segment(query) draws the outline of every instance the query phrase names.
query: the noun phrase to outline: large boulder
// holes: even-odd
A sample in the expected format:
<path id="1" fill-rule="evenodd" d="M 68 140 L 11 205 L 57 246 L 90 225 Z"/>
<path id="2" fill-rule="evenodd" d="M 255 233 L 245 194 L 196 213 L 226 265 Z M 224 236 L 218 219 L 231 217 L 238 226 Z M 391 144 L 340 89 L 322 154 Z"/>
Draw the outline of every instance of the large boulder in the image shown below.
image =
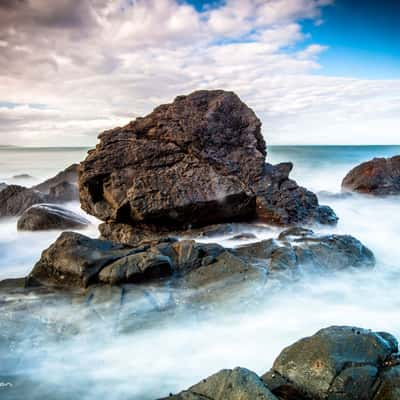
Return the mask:
<path id="1" fill-rule="evenodd" d="M 79 181 L 82 207 L 89 213 L 105 221 L 179 226 L 195 224 L 204 224 L 248 216 L 254 212 L 255 196 L 246 184 L 257 178 L 262 170 L 266 152 L 260 122 L 252 110 L 245 105 L 234 93 L 221 91 L 200 91 L 187 96 L 180 96 L 171 104 L 159 106 L 150 115 L 135 120 L 124 127 L 105 132 L 100 135 L 100 142 L 81 165 L 81 172 Z"/>
<path id="2" fill-rule="evenodd" d="M 48 196 L 38 191 L 21 186 L 17 185 L 9 185 L 0 191 L 0 217 L 14 216 L 21 215 L 24 211 L 30 207 L 35 204 L 47 202 Z"/>
<path id="3" fill-rule="evenodd" d="M 89 225 L 89 221 L 77 214 L 63 207 L 51 204 L 38 204 L 33 206 L 32 206 L 25 211 L 18 220 L 17 225 L 18 230 L 37 231 L 35 230 L 70 229 L 83 229 Z"/>
<path id="4" fill-rule="evenodd" d="M 397 362 L 398 343 L 396 339 L 388 333 L 374 332 L 360 328 L 341 326 L 334 326 L 321 330 L 314 335 L 301 340 L 283 350 L 274 363 L 271 371 L 264 375 L 263 379 L 275 394 L 279 397 L 291 400 L 303 399 L 322 400 L 373 400 L 379 384 L 379 377 L 386 368 Z M 385 374 L 383 380 L 388 379 L 392 382 L 398 378 Z M 387 390 L 391 390 L 389 381 L 386 382 Z M 378 399 L 389 399 L 389 397 L 378 397 Z"/>
<path id="5" fill-rule="evenodd" d="M 317 197 L 288 178 L 292 164 L 282 164 L 275 167 L 265 163 L 266 147 L 261 132 L 261 123 L 252 110 L 243 103 L 234 93 L 217 90 L 195 92 L 187 96 L 178 96 L 173 103 L 160 106 L 147 116 L 136 120 L 123 127 L 104 132 L 100 136 L 100 142 L 81 164 L 79 182 L 81 203 L 84 210 L 109 224 L 104 230 L 110 232 L 115 228 L 120 230 L 121 225 L 139 226 L 140 230 L 154 231 L 179 229 L 247 218 L 258 218 L 266 222 L 281 225 L 292 225 L 317 222 L 334 224 L 337 218 L 331 209 L 319 207 Z"/>
<path id="6" fill-rule="evenodd" d="M 244 368 L 237 368 L 230 370 L 223 370 L 203 380 L 199 383 L 184 391 L 176 395 L 171 395 L 163 400 L 179 400 L 279 400 L 271 392 L 266 385 L 255 373 Z"/>
<path id="7" fill-rule="evenodd" d="M 400 156 L 396 156 L 391 158 L 375 158 L 372 160 L 363 163 L 357 166 L 349 172 L 343 180 L 342 185 L 342 189 L 345 191 L 350 191 L 379 196 L 396 195 L 400 194 Z"/>

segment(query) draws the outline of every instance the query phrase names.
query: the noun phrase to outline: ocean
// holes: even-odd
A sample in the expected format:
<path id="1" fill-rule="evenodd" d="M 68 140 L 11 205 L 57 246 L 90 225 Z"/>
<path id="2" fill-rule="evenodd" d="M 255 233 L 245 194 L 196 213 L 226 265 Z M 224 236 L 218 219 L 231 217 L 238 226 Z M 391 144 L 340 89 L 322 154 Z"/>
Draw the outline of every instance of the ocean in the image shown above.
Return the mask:
<path id="1" fill-rule="evenodd" d="M 0 379 L 9 382 L 29 382 L 26 387 L 27 399 L 40 399 L 50 392 L 58 395 L 47 398 L 92 400 L 103 398 L 114 400 L 133 399 L 152 400 L 186 388 L 222 368 L 245 367 L 261 374 L 267 371 L 278 354 L 287 345 L 324 327 L 332 325 L 350 325 L 390 332 L 400 338 L 400 326 L 398 322 L 400 275 L 400 197 L 379 199 L 362 196 L 342 197 L 329 195 L 339 193 L 341 180 L 352 167 L 374 157 L 386 157 L 400 154 L 400 146 L 269 146 L 267 160 L 271 163 L 290 161 L 294 164 L 292 176 L 298 183 L 319 194 L 321 203 L 330 205 L 340 218 L 337 227 L 324 228 L 319 231 L 354 235 L 373 251 L 378 262 L 374 270 L 335 273 L 328 276 L 308 275 L 299 281 L 274 288 L 264 298 L 239 310 L 226 306 L 222 311 L 197 320 L 189 312 L 186 318 L 152 325 L 148 328 L 123 334 L 104 328 L 104 320 L 87 329 L 85 315 L 80 309 L 54 308 L 44 303 L 43 318 L 62 326 L 64 321 L 72 318 L 83 327 L 71 338 L 63 340 L 50 336 L 38 341 L 32 320 L 21 310 L 22 337 L 20 331 L 11 351 L 19 351 L 24 356 L 18 369 L 7 377 L 0 360 Z M 84 159 L 87 148 L 27 148 L 1 147 L 0 152 L 0 182 L 32 185 L 52 176 L 72 163 Z M 60 232 L 18 233 L 16 229 L 16 217 L 0 220 L 0 279 L 25 276 L 39 258 L 41 252 L 58 236 Z M 11 387 L 0 387 L 0 398 L 5 400 L 17 398 Z M 92 225 L 84 232 L 94 238 L 97 234 L 97 221 L 92 217 Z M 68 203 L 68 207 L 85 215 L 77 203 Z M 1 341 L 3 315 L 0 319 L 0 347 Z M 219 242 L 227 246 L 226 238 L 219 238 Z M 276 236 L 278 229 L 271 229 L 271 236 Z M 27 173 L 32 177 L 14 178 Z"/>

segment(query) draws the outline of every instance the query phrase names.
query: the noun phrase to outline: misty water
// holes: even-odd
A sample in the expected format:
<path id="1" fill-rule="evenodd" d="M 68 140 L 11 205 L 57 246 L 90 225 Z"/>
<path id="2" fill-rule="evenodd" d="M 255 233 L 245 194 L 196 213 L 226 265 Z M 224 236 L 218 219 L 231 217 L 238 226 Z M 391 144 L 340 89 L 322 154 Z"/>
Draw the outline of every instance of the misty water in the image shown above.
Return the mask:
<path id="1" fill-rule="evenodd" d="M 130 306 L 139 311 L 135 314 L 119 314 L 113 311 L 114 303 L 98 309 L 96 318 L 89 317 L 87 308 L 80 302 L 63 301 L 53 302 L 47 297 L 27 296 L 10 299 L 0 293 L 0 399 L 8 399 L 138 399 L 155 399 L 186 388 L 220 369 L 242 366 L 261 374 L 267 371 L 281 350 L 296 340 L 331 324 L 354 325 L 381 331 L 388 331 L 400 338 L 400 327 L 397 320 L 400 303 L 398 292 L 400 281 L 400 202 L 398 197 L 379 199 L 362 196 L 341 197 L 332 195 L 340 192 L 340 183 L 347 171 L 360 162 L 371 158 L 400 154 L 400 146 L 332 147 L 279 147 L 269 147 L 268 162 L 292 161 L 295 166 L 292 176 L 300 184 L 320 194 L 321 203 L 330 205 L 341 218 L 337 227 L 314 230 L 354 235 L 374 252 L 378 263 L 373 270 L 355 270 L 327 275 L 308 275 L 295 282 L 272 282 L 261 295 L 254 295 L 253 300 L 242 301 L 241 292 L 222 302 L 213 309 L 195 313 L 183 307 L 179 315 L 150 313 L 141 317 L 149 320 L 133 329 L 121 331 L 115 327 L 124 318 L 134 318 L 145 307 L 139 298 L 132 297 Z M 0 148 L 0 182 L 31 185 L 53 175 L 73 162 L 81 161 L 87 149 L 28 149 Z M 24 276 L 29 272 L 43 250 L 60 234 L 56 231 L 41 233 L 17 233 L 15 217 L 0 221 L 0 279 Z M 161 304 L 169 295 L 165 289 L 147 286 Z M 275 228 L 257 234 L 259 239 L 276 236 L 279 230 Z M 83 233 L 97 237 L 97 221 L 92 218 L 92 225 Z M 222 237 L 214 240 L 228 247 L 238 244 Z M 77 203 L 68 203 L 67 207 L 84 214 Z M 257 292 L 259 283 L 255 282 L 244 290 Z M 30 174 L 32 178 L 12 178 L 20 174 Z M 13 341 L 3 341 L 11 336 Z"/>

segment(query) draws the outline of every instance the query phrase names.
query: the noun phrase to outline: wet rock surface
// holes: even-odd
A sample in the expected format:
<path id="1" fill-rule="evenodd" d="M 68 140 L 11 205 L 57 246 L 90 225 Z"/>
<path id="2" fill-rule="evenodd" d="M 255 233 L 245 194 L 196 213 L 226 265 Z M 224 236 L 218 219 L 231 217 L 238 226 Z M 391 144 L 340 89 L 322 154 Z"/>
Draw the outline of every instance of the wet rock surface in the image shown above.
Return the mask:
<path id="1" fill-rule="evenodd" d="M 279 400 L 270 391 L 262 380 L 253 372 L 239 367 L 232 370 L 223 370 L 205 379 L 187 390 L 176 395 L 172 395 L 161 400 L 228 400 Z"/>
<path id="2" fill-rule="evenodd" d="M 342 190 L 347 191 L 355 192 L 379 196 L 396 195 L 400 194 L 400 156 L 396 156 L 391 158 L 373 158 L 375 159 L 363 163 L 357 166 L 349 172 L 343 180 L 342 185 Z"/>
<path id="3" fill-rule="evenodd" d="M 60 230 L 65 229 L 83 229 L 89 225 L 89 221 L 77 214 L 63 207 L 52 204 L 37 204 L 27 209 L 17 221 L 17 226 L 18 230 L 32 231 L 43 230 L 49 230 L 56 229 Z"/>
<path id="4" fill-rule="evenodd" d="M 399 360 L 397 340 L 390 334 L 383 332 L 374 332 L 361 328 L 345 326 L 334 326 L 320 330 L 315 335 L 300 340 L 282 351 L 274 363 L 272 369 L 260 378 L 254 373 L 243 368 L 236 368 L 232 370 L 222 370 L 190 388 L 176 395 L 171 394 L 168 398 L 179 400 L 190 399 L 255 399 L 302 400 L 390 400 L 398 398 L 399 388 Z"/>
<path id="5" fill-rule="evenodd" d="M 290 271 L 294 274 L 307 270 L 314 272 L 323 272 L 339 270 L 343 270 L 351 268 L 369 268 L 375 266 L 375 259 L 373 253 L 359 241 L 350 235 L 317 235 L 311 229 L 296 228 L 292 228 L 282 232 L 277 239 L 270 239 L 237 247 L 234 251 L 236 255 L 251 262 L 268 263 L 269 274 L 277 273 L 281 271 L 285 272 Z"/>
<path id="6" fill-rule="evenodd" d="M 81 165 L 79 182 L 81 203 L 84 210 L 108 223 L 107 231 L 120 228 L 120 224 L 139 226 L 151 231 L 182 229 L 227 221 L 258 219 L 272 224 L 283 225 L 292 225 L 317 222 L 325 224 L 335 224 L 338 218 L 330 208 L 320 208 L 317 197 L 288 178 L 292 165 L 287 163 L 276 166 L 265 164 L 266 148 L 261 132 L 261 123 L 252 110 L 245 105 L 233 92 L 218 91 L 199 91 L 186 96 L 178 96 L 173 103 L 160 106 L 146 117 L 137 119 L 124 127 L 104 132 L 100 136 L 100 142 Z"/>
<path id="7" fill-rule="evenodd" d="M 300 396 L 305 399 L 320 400 L 324 399 L 363 400 L 370 400 L 377 399 L 382 380 L 389 379 L 392 383 L 396 375 L 397 368 L 392 366 L 398 364 L 398 344 L 396 339 L 388 333 L 373 332 L 368 330 L 354 327 L 334 326 L 319 331 L 315 335 L 301 340 L 283 350 L 274 363 L 271 371 L 263 376 L 264 380 L 274 393 L 293 393 L 287 399 L 296 399 Z M 387 372 L 395 368 L 391 374 Z"/>
<path id="8" fill-rule="evenodd" d="M 309 229 L 292 228 L 282 232 L 277 239 L 270 239 L 244 245 L 231 249 L 212 243 L 201 243 L 187 239 L 165 238 L 151 241 L 146 240 L 135 247 L 121 245 L 105 240 L 91 239 L 77 233 L 65 232 L 46 250 L 28 278 L 28 282 L 39 283 L 45 285 L 76 288 L 86 287 L 90 284 L 97 283 L 118 284 L 156 281 L 169 276 L 176 287 L 193 289 L 221 284 L 218 290 L 248 281 L 265 281 L 267 276 L 279 278 L 280 274 L 286 276 L 299 276 L 300 271 L 325 272 L 356 268 L 372 267 L 375 262 L 372 252 L 356 239 L 347 235 L 317 235 Z"/>

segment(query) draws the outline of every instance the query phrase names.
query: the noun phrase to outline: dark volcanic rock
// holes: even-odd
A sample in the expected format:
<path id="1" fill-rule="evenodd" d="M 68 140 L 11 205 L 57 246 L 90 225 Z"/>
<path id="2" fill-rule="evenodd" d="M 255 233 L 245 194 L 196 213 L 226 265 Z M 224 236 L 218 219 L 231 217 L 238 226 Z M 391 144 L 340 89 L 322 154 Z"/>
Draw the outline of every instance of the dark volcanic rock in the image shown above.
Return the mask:
<path id="1" fill-rule="evenodd" d="M 270 273 L 281 271 L 289 271 L 296 272 L 301 266 L 301 270 L 308 269 L 319 272 L 341 270 L 354 267 L 372 267 L 375 263 L 375 259 L 373 253 L 359 241 L 353 237 L 348 235 L 316 235 L 312 230 L 299 228 L 292 228 L 282 232 L 277 239 L 269 239 L 262 241 L 241 246 L 235 249 L 235 254 L 245 259 L 252 261 L 260 261 L 268 264 Z"/>
<path id="2" fill-rule="evenodd" d="M 396 195 L 400 194 L 400 156 L 396 156 L 388 159 L 382 158 L 375 158 L 372 160 L 361 164 L 353 169 L 347 174 L 342 183 L 342 189 L 346 191 L 350 191 L 368 194 L 377 196 Z"/>
<path id="3" fill-rule="evenodd" d="M 35 204 L 42 203 L 46 202 L 48 199 L 46 195 L 35 190 L 16 185 L 10 185 L 0 191 L 0 217 L 9 216 L 14 216 L 21 215 L 24 211 L 30 207 Z"/>
<path id="4" fill-rule="evenodd" d="M 77 184 L 66 182 L 68 181 L 63 181 L 51 187 L 49 191 L 49 200 L 56 202 L 62 202 L 75 201 L 79 200 L 79 192 Z"/>
<path id="5" fill-rule="evenodd" d="M 163 400 L 180 400 L 278 400 L 271 392 L 265 384 L 255 373 L 243 368 L 236 368 L 232 370 L 223 370 L 203 380 L 187 390 L 175 395 L 171 395 Z"/>
<path id="6" fill-rule="evenodd" d="M 337 216 L 331 208 L 327 206 L 320 206 L 316 195 L 304 188 L 297 185 L 297 183 L 289 178 L 289 174 L 293 166 L 291 163 L 284 163 L 273 166 L 269 164 L 265 164 L 262 178 L 252 184 L 253 191 L 257 194 L 256 203 L 256 213 L 259 220 L 282 226 L 302 224 L 307 224 L 317 222 L 321 224 L 332 225 L 336 224 L 338 220 Z"/>
<path id="7" fill-rule="evenodd" d="M 360 400 L 387 399 L 391 397 L 374 397 L 379 385 L 379 375 L 391 365 L 397 362 L 398 343 L 394 337 L 386 333 L 378 333 L 359 328 L 335 326 L 318 331 L 315 335 L 301 340 L 283 350 L 274 363 L 272 370 L 263 376 L 264 381 L 278 397 L 290 400 L 296 400 L 301 398 L 316 400 L 330 399 L 335 400 Z M 385 372 L 381 379 L 385 382 L 385 378 L 389 375 L 386 387 L 390 393 L 392 383 L 396 382 L 396 373 L 389 374 Z M 381 387 L 382 391 L 386 389 Z"/>
<path id="8" fill-rule="evenodd" d="M 26 230 L 31 231 L 40 230 L 63 229 L 82 229 L 89 225 L 89 221 L 75 213 L 62 207 L 50 204 L 38 204 L 29 208 L 22 214 L 17 223 L 18 230 Z"/>
<path id="9" fill-rule="evenodd" d="M 221 91 L 200 91 L 187 96 L 180 96 L 171 104 L 159 106 L 148 116 L 140 118 L 124 127 L 104 132 L 100 137 L 100 144 L 88 156 L 81 166 L 80 191 L 82 206 L 85 210 L 103 220 L 132 223 L 152 223 L 158 225 L 187 226 L 191 224 L 206 224 L 248 216 L 253 213 L 255 198 L 246 184 L 256 179 L 262 169 L 266 152 L 263 138 L 260 131 L 261 124 L 256 116 L 234 93 Z"/>
<path id="10" fill-rule="evenodd" d="M 80 234 L 72 232 L 63 232 L 55 242 L 47 249 L 43 251 L 41 258 L 36 264 L 27 278 L 27 286 L 41 284 L 47 286 L 52 286 L 74 288 L 83 288 L 97 280 L 97 276 L 102 268 L 118 259 L 130 254 L 132 250 L 108 241 L 92 239 Z"/>
<path id="11" fill-rule="evenodd" d="M 275 166 L 265 164 L 266 148 L 261 132 L 261 123 L 253 112 L 233 92 L 218 91 L 199 91 L 187 96 L 180 96 L 171 104 L 160 106 L 145 118 L 138 118 L 124 127 L 104 132 L 100 136 L 100 142 L 81 165 L 79 183 L 82 208 L 111 225 L 102 229 L 107 232 L 106 237 L 112 236 L 111 231 L 115 228 L 126 240 L 126 235 L 121 229 L 121 225 L 148 226 L 148 231 L 183 229 L 226 221 L 254 218 L 273 224 L 292 225 L 316 222 L 334 224 L 338 219 L 330 208 L 319 206 L 317 197 L 288 178 L 292 165 L 288 163 Z"/>
<path id="12" fill-rule="evenodd" d="M 78 179 L 78 174 L 79 164 L 72 164 L 64 170 L 60 172 L 55 176 L 31 188 L 48 194 L 51 188 L 60 184 L 63 182 L 68 182 L 68 183 L 77 185 Z"/>

